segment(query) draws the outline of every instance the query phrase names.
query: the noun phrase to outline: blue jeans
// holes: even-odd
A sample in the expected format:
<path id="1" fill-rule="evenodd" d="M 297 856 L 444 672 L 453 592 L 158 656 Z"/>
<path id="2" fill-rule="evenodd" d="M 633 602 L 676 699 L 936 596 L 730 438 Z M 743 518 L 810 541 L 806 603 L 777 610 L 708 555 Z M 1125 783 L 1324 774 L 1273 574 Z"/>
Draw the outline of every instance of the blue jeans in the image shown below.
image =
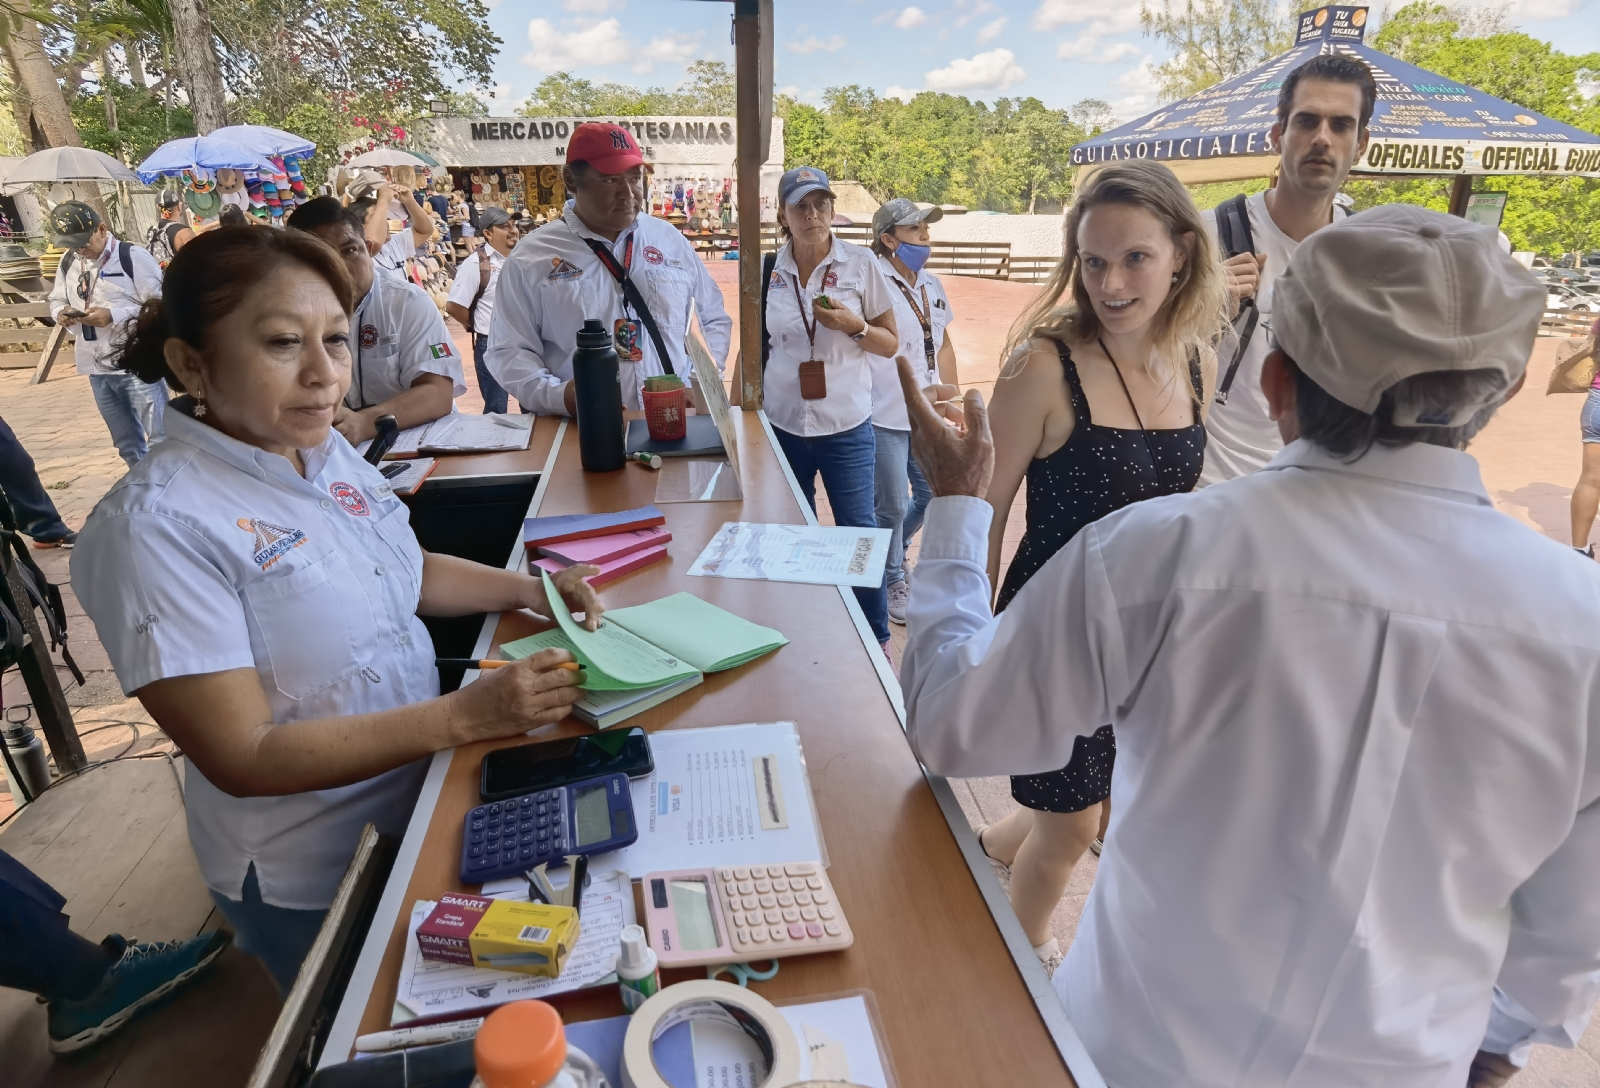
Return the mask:
<path id="1" fill-rule="evenodd" d="M 1580 425 L 1583 443 L 1600 443 L 1600 389 L 1590 388 L 1580 414 Z"/>
<path id="2" fill-rule="evenodd" d="M 875 489 L 875 512 L 878 527 L 893 529 L 893 534 L 889 546 L 885 576 L 887 586 L 905 580 L 904 561 L 906 547 L 921 525 L 933 494 L 910 452 L 910 432 L 874 426 L 876 441 Z"/>
<path id="3" fill-rule="evenodd" d="M 474 369 L 480 393 L 484 402 L 483 414 L 503 414 L 507 412 L 508 404 L 508 393 L 496 380 L 487 367 L 485 359 L 488 340 L 487 335 L 473 335 Z"/>
<path id="4" fill-rule="evenodd" d="M 33 461 L 4 420 L 0 418 L 0 491 L 9 502 L 21 532 L 37 541 L 43 542 L 57 540 L 67 535 L 69 531 L 41 483 Z"/>
<path id="5" fill-rule="evenodd" d="M 91 992 L 122 953 L 112 938 L 98 944 L 70 931 L 68 917 L 60 912 L 67 900 L 14 858 L 0 850 L 0 987 L 14 988 L 44 996 L 48 1000 L 81 998 Z"/>
<path id="6" fill-rule="evenodd" d="M 136 464 L 147 454 L 150 446 L 164 439 L 164 411 L 168 397 L 164 382 L 145 383 L 129 373 L 89 374 L 91 388 L 99 410 L 110 431 L 113 442 L 122 458 L 130 468 Z"/>
<path id="7" fill-rule="evenodd" d="M 872 424 L 868 421 L 846 431 L 831 435 L 807 438 L 773 428 L 783 452 L 792 468 L 807 501 L 815 513 L 815 478 L 820 472 L 836 525 L 875 528 L 874 493 L 875 434 Z M 870 588 L 855 587 L 854 591 L 875 637 L 881 643 L 889 639 L 886 582 Z"/>
<path id="8" fill-rule="evenodd" d="M 262 901 L 256 870 L 251 864 L 242 889 L 243 901 L 231 900 L 213 890 L 211 896 L 235 932 L 235 945 L 263 961 L 284 996 L 290 990 L 327 914 L 326 910 L 299 910 L 268 905 Z"/>

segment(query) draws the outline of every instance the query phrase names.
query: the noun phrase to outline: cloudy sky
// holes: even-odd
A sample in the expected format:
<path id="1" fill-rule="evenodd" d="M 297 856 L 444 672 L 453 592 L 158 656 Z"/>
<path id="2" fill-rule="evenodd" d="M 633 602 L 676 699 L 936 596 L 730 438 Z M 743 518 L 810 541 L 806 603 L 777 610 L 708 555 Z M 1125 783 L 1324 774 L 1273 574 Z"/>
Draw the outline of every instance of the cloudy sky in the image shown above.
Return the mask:
<path id="1" fill-rule="evenodd" d="M 828 5 L 778 0 L 777 87 L 803 100 L 816 102 L 826 87 L 857 83 L 881 94 L 906 96 L 920 90 L 944 91 L 987 100 L 1000 96 L 1033 96 L 1056 108 L 1089 97 L 1107 100 L 1120 120 L 1131 120 L 1156 106 L 1149 70 L 1166 52 L 1138 31 L 1138 2 L 1094 0 L 918 0 L 914 6 L 897 6 L 878 0 L 836 0 Z M 730 4 L 684 0 L 490 0 L 492 26 L 504 41 L 496 70 L 492 112 L 509 114 L 545 74 L 564 69 L 587 79 L 672 87 L 680 81 L 685 63 L 698 59 L 732 61 Z M 1523 30 L 1574 54 L 1600 49 L 1600 0 L 1513 0 L 1508 18 Z M 1470 5 L 1487 5 L 1490 0 L 1465 0 Z"/>

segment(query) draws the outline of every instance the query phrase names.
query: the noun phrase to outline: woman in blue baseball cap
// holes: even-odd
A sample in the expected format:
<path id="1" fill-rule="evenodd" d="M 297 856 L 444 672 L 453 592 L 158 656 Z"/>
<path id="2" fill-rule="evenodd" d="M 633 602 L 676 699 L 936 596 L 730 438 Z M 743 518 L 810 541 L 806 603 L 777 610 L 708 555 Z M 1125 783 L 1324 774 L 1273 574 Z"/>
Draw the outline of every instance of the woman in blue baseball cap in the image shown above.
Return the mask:
<path id="1" fill-rule="evenodd" d="M 843 242 L 831 235 L 835 199 L 826 173 L 814 167 L 802 166 L 787 171 L 780 181 L 779 228 L 787 244 L 763 261 L 763 406 L 805 496 L 815 510 L 815 478 L 820 472 L 836 525 L 876 528 L 874 493 L 875 437 L 872 425 L 872 356 L 893 357 L 900 348 L 890 289 L 873 254 L 863 247 Z M 885 586 L 854 590 L 876 638 L 886 651 L 889 637 Z"/>

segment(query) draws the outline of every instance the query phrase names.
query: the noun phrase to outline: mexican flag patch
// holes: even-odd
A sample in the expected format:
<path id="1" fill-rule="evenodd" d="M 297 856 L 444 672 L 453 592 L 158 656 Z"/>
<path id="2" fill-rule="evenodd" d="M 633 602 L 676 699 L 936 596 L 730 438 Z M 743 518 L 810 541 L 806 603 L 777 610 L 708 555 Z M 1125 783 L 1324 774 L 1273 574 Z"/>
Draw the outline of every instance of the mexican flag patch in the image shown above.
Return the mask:
<path id="1" fill-rule="evenodd" d="M 452 356 L 452 352 L 448 343 L 429 344 L 429 350 L 433 359 L 438 359 Z"/>

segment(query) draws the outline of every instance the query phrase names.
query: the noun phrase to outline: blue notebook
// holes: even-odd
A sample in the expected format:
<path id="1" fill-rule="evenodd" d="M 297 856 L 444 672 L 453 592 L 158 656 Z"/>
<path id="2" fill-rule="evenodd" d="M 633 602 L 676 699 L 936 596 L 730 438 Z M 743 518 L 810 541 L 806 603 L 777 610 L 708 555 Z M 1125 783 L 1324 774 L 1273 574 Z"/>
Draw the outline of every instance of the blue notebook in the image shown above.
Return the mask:
<path id="1" fill-rule="evenodd" d="M 652 505 L 647 507 L 617 512 L 563 515 L 525 519 L 524 534 L 526 546 L 531 550 L 547 544 L 629 531 L 663 525 L 666 518 L 656 506 Z"/>

